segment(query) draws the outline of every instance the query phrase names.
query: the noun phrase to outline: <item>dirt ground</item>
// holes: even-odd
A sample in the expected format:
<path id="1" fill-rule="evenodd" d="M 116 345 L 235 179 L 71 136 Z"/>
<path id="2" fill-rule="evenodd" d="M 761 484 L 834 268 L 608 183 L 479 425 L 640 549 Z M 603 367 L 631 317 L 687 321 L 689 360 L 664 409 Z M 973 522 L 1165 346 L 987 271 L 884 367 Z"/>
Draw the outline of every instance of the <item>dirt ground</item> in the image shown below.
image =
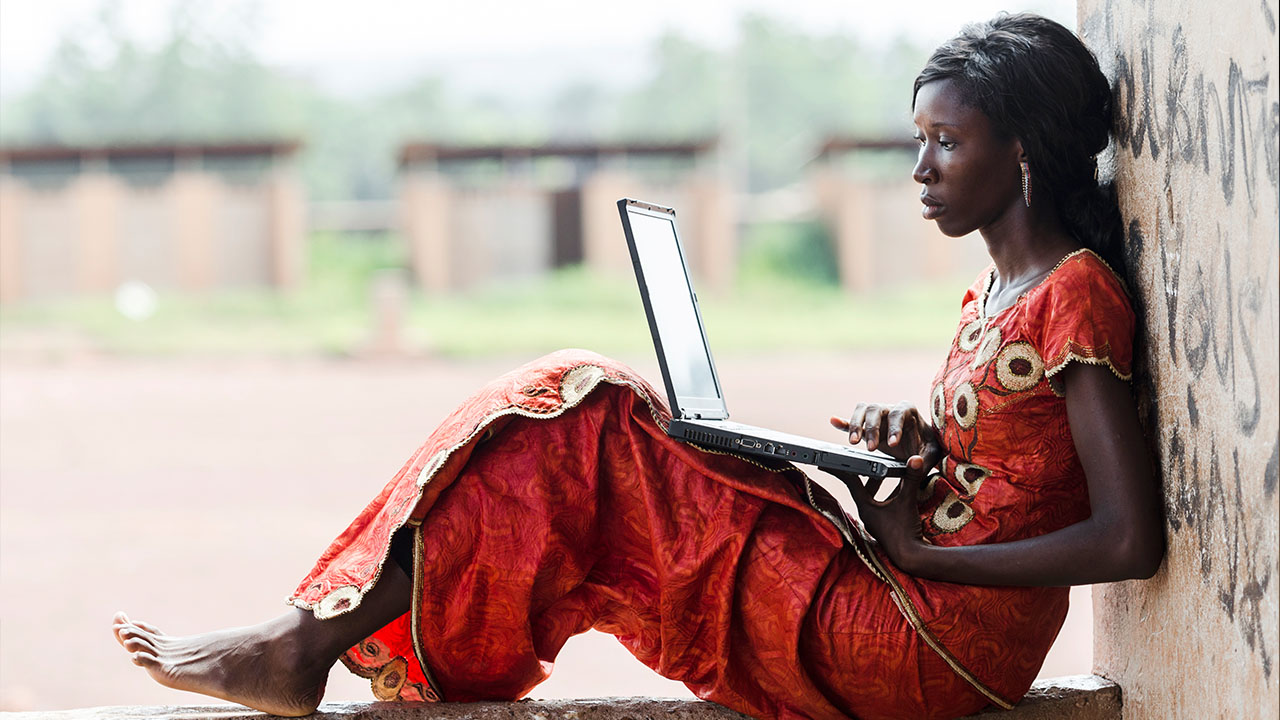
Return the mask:
<path id="1" fill-rule="evenodd" d="M 0 710 L 30 710 L 130 704 L 202 703 L 196 696 L 161 688 L 130 663 L 109 634 L 109 619 L 119 608 L 177 634 L 255 622 L 284 611 L 283 600 L 329 542 L 400 466 L 444 414 L 484 381 L 528 358 L 367 362 L 316 359 L 130 360 L 83 357 L 42 364 L 34 358 L 0 358 L 0 694 Z M 857 399 L 912 399 L 922 406 L 940 353 L 914 352 L 718 358 L 733 418 L 829 438 L 828 413 L 847 413 Z M 534 697 L 581 697 L 638 694 L 689 697 L 684 687 L 659 677 L 630 657 L 613 638 L 592 632 L 569 641 L 551 679 L 535 690 Z M 1048 676 L 1090 671 L 1092 621 L 1087 587 L 1073 592 L 1073 609 L 1042 674 Z M 371 700 L 368 684 L 339 668 L 330 677 L 329 700 Z M 648 377 L 657 378 L 652 357 L 623 358 Z"/>

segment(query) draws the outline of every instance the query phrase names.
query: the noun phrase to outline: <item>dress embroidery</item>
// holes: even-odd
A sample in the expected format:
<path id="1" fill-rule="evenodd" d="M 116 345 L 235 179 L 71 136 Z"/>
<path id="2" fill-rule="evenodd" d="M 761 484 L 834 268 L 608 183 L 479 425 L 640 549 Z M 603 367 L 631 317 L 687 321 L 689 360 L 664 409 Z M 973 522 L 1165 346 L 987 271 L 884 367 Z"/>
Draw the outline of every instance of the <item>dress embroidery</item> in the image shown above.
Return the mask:
<path id="1" fill-rule="evenodd" d="M 1009 307 L 989 314 L 985 306 L 996 275 L 992 267 L 966 292 L 957 333 L 930 395 L 930 411 L 946 452 L 938 482 L 921 506 L 921 521 L 927 539 L 950 545 L 1001 541 L 1038 534 L 1086 517 L 1088 509 L 1082 471 L 1067 427 L 1063 388 L 1054 376 L 1072 361 L 1105 365 L 1118 377 L 1128 379 L 1134 318 L 1121 280 L 1091 251 L 1081 250 L 1064 257 L 1040 284 L 1026 291 Z M 1009 517 L 1009 508 L 1019 508 L 1020 516 Z M 999 521 L 985 516 L 1002 515 Z"/>
<path id="2" fill-rule="evenodd" d="M 1007 708 L 1029 688 L 1067 612 L 1065 588 L 996 588 L 936 582 L 904 574 L 798 470 L 763 466 L 681 445 L 665 435 L 668 416 L 653 388 L 618 363 L 577 351 L 551 355 L 494 380 L 451 414 L 303 578 L 289 602 L 327 619 L 350 611 L 379 578 L 394 531 L 409 525 L 414 541 L 411 611 L 343 653 L 343 663 L 372 683 L 375 696 L 411 700 L 519 698 L 545 676 L 561 642 L 588 626 L 614 633 L 641 662 L 689 685 L 697 695 L 759 717 L 954 716 L 975 712 L 988 702 Z M 1073 357 L 1110 365 L 1119 375 L 1129 372 L 1133 316 L 1119 282 L 1093 254 L 1071 255 L 1048 279 L 1004 312 L 982 316 L 983 281 L 967 292 L 955 342 L 929 396 L 945 455 L 919 499 L 925 540 L 940 546 L 1013 540 L 1051 532 L 1088 516 L 1087 492 L 1061 400 L 1048 379 Z M 923 643 L 901 642 L 912 631 Z"/>

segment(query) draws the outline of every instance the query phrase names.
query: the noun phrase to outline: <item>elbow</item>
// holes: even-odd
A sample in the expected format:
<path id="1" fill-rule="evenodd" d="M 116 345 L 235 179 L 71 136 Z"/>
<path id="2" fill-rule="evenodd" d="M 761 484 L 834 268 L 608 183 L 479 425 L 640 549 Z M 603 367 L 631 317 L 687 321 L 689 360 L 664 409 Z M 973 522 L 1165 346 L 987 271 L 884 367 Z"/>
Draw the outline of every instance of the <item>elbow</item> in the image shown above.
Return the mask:
<path id="1" fill-rule="evenodd" d="M 1113 557 L 1116 562 L 1114 569 L 1115 581 L 1135 579 L 1148 579 L 1155 575 L 1162 563 L 1165 552 L 1165 542 L 1162 530 L 1157 526 L 1145 532 L 1126 532 L 1119 538 Z"/>

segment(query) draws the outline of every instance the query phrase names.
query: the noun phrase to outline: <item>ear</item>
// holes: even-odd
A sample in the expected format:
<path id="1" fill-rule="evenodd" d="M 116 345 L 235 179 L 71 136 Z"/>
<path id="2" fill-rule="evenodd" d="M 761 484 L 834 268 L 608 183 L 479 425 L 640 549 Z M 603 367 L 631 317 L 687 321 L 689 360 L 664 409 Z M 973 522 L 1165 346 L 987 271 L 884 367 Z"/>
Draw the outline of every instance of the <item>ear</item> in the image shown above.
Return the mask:
<path id="1" fill-rule="evenodd" d="M 1014 138 L 1014 150 L 1020 163 L 1028 160 L 1028 158 L 1020 138 Z"/>

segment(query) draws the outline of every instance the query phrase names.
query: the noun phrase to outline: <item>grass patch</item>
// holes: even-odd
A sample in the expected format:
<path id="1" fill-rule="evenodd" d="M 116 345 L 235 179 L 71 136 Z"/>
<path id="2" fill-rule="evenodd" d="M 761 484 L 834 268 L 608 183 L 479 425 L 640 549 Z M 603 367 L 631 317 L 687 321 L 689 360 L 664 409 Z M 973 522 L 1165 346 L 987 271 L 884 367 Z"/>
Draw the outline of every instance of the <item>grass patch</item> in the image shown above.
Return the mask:
<path id="1" fill-rule="evenodd" d="M 119 313 L 110 297 L 9 304 L 0 308 L 0 344 L 55 354 L 70 348 L 129 355 L 275 355 L 356 354 L 372 335 L 370 284 L 378 272 L 406 266 L 402 245 L 392 235 L 360 239 L 318 234 L 312 240 L 307 286 L 295 292 L 225 291 L 199 295 L 160 293 L 153 316 L 137 322 Z M 789 349 L 829 350 L 935 346 L 954 331 L 958 300 L 969 278 L 852 297 L 835 286 L 824 238 L 814 230 L 764 226 L 746 238 L 738 287 L 722 295 L 705 293 L 700 297 L 709 337 L 718 352 L 759 352 Z M 598 277 L 581 268 L 566 268 L 534 281 L 501 285 L 463 294 L 436 297 L 410 293 L 403 334 L 408 348 L 449 356 L 467 357 L 491 354 L 533 354 L 565 347 L 583 347 L 614 354 L 650 351 L 652 342 L 632 277 Z"/>

